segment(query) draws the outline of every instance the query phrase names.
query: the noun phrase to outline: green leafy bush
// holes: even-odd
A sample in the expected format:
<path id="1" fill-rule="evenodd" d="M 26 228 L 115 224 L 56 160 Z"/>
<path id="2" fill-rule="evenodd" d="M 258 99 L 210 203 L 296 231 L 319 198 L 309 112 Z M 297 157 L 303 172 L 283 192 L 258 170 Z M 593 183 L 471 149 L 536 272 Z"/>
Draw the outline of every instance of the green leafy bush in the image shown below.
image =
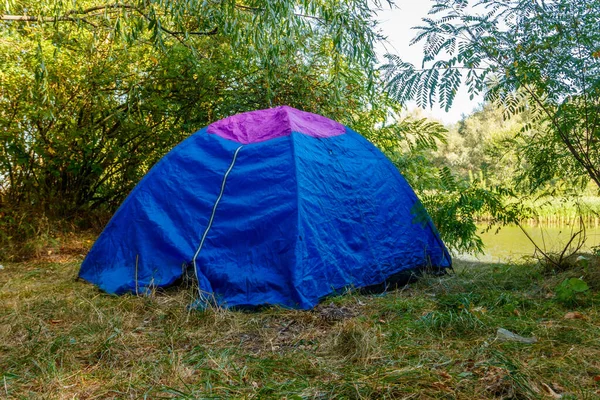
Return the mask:
<path id="1" fill-rule="evenodd" d="M 555 290 L 556 299 L 560 302 L 566 305 L 572 305 L 576 303 L 589 292 L 589 287 L 587 283 L 580 278 L 570 278 L 566 279 L 557 286 Z"/>

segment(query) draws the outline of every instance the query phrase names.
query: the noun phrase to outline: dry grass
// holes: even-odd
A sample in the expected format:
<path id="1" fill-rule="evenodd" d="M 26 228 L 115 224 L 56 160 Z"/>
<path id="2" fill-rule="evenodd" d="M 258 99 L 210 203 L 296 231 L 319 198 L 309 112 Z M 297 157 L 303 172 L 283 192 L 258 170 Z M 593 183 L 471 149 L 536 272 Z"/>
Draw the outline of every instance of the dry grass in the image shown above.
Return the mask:
<path id="1" fill-rule="evenodd" d="M 349 295 L 328 300 L 312 312 L 270 308 L 257 313 L 220 310 L 197 311 L 186 308 L 193 301 L 193 288 L 178 288 L 144 297 L 104 295 L 91 285 L 75 280 L 82 252 L 64 250 L 64 254 L 51 254 L 34 262 L 5 264 L 0 275 L 0 398 L 86 399 L 159 398 L 197 399 L 208 398 L 366 399 L 395 398 L 453 399 L 492 398 L 597 398 L 600 394 L 600 298 L 595 292 L 570 309 L 555 301 L 551 293 L 556 281 L 537 272 L 537 268 L 529 265 L 498 265 L 460 264 L 454 276 L 426 279 L 405 289 L 377 296 Z M 495 332 L 499 326 L 525 336 L 537 336 L 538 342 L 532 345 L 495 340 Z M 582 318 L 563 319 L 569 311 L 578 311 Z"/>

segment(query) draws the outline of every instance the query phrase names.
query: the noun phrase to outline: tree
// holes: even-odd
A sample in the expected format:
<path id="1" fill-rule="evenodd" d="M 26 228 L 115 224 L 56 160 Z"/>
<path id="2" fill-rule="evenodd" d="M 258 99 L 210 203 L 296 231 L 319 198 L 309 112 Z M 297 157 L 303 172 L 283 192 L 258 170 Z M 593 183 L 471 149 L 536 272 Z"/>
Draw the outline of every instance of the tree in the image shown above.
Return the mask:
<path id="1" fill-rule="evenodd" d="M 412 43 L 424 42 L 423 67 L 418 68 L 392 55 L 388 55 L 389 63 L 384 67 L 388 88 L 392 96 L 401 102 L 414 98 L 422 107 L 437 102 L 449 110 L 461 83 L 465 83 L 472 98 L 479 93 L 484 93 L 488 99 L 502 106 L 507 118 L 526 110 L 531 117 L 519 134 L 520 154 L 528 159 L 532 188 L 538 187 L 558 175 L 579 181 L 582 187 L 590 179 L 600 188 L 600 32 L 597 28 L 600 20 L 600 2 L 583 0 L 480 0 L 471 7 L 468 0 L 435 0 L 430 12 L 434 17 L 425 19 Z"/>
<path id="2" fill-rule="evenodd" d="M 229 0 L 208 2 L 199 0 L 166 2 L 159 0 L 141 0 L 129 2 L 113 2 L 101 0 L 87 0 L 70 3 L 57 0 L 39 2 L 8 0 L 6 10 L 0 14 L 0 20 L 7 26 L 22 31 L 25 26 L 38 32 L 51 30 L 69 24 L 101 36 L 103 32 L 109 33 L 111 39 L 120 39 L 130 44 L 148 40 L 163 51 L 177 41 L 190 50 L 190 57 L 201 58 L 210 56 L 202 46 L 198 46 L 198 40 L 213 36 L 224 39 L 238 52 L 239 59 L 250 58 L 257 60 L 270 78 L 270 74 L 276 67 L 285 63 L 288 57 L 304 52 L 317 52 L 332 62 L 334 68 L 341 72 L 345 59 L 355 63 L 366 71 L 370 71 L 375 58 L 373 43 L 379 38 L 374 29 L 373 11 L 368 5 L 380 6 L 379 1 L 355 0 L 348 1 L 284 0 L 273 1 L 257 0 L 238 2 Z M 343 73 L 332 76 L 337 85 L 343 85 Z"/>
<path id="3" fill-rule="evenodd" d="M 56 227 L 60 221 L 89 223 L 95 214 L 109 215 L 151 166 L 182 139 L 211 122 L 239 112 L 285 104 L 326 115 L 348 123 L 378 95 L 373 86 L 375 26 L 366 0 L 334 3 L 309 0 L 218 2 L 195 1 L 177 2 L 152 1 L 112 2 L 85 0 L 76 2 L 9 0 L 0 7 L 0 244 L 39 234 L 43 218 L 49 218 Z"/>
<path id="4" fill-rule="evenodd" d="M 523 126 L 525 114 L 513 118 L 509 121 L 504 120 L 502 110 L 489 103 L 485 103 L 470 115 L 464 117 L 457 123 L 449 128 L 447 140 L 434 154 L 435 158 L 435 164 L 441 167 L 446 165 L 459 177 L 472 181 L 476 178 L 489 185 L 503 185 L 509 187 L 513 186 L 515 178 L 522 167 L 514 153 L 513 139 Z"/>
<path id="5" fill-rule="evenodd" d="M 60 1 L 8 1 L 6 10 L 0 15 L 0 65 L 0 134 L 3 140 L 0 150 L 0 201 L 10 204 L 37 204 L 42 212 L 63 216 L 109 203 L 114 207 L 153 163 L 182 138 L 210 122 L 235 113 L 284 103 L 335 116 L 345 110 L 344 103 L 362 104 L 372 91 L 369 87 L 374 63 L 373 43 L 376 38 L 370 11 L 363 0 L 336 5 L 316 1 L 184 2 L 145 1 L 126 3 L 114 3 L 89 0 L 71 4 Z"/>

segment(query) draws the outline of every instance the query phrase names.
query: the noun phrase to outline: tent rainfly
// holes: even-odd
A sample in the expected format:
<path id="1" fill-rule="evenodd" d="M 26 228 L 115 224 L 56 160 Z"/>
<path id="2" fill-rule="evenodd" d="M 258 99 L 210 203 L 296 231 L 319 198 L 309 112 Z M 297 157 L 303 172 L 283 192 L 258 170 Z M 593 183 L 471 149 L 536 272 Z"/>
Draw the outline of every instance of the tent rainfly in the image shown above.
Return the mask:
<path id="1" fill-rule="evenodd" d="M 451 267 L 451 258 L 430 218 L 424 213 L 414 192 L 392 163 L 372 144 L 351 129 L 325 117 L 282 106 L 276 108 L 242 113 L 216 122 L 197 132 L 174 148 L 153 167 L 127 197 L 97 240 L 82 264 L 79 275 L 109 293 L 143 292 L 149 288 L 169 286 L 179 279 L 188 267 L 193 268 L 201 294 L 226 307 L 250 307 L 269 304 L 306 309 L 312 308 L 324 297 L 350 287 L 360 288 L 384 284 L 402 272 L 433 266 L 442 269 Z"/>

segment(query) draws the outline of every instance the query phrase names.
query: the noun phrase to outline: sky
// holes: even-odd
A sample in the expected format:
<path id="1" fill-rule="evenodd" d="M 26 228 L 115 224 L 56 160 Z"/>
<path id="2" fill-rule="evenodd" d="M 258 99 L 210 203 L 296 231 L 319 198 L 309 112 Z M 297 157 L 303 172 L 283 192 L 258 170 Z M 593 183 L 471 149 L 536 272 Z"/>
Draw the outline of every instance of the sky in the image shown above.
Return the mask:
<path id="1" fill-rule="evenodd" d="M 421 18 L 426 17 L 432 3 L 426 0 L 395 0 L 396 6 L 392 10 L 388 7 L 378 13 L 379 27 L 383 35 L 387 37 L 387 42 L 377 46 L 377 53 L 382 61 L 384 53 L 390 53 L 398 55 L 405 61 L 420 65 L 422 60 L 422 43 L 408 46 L 416 31 L 410 28 L 421 24 Z M 464 85 L 458 92 L 451 109 L 447 113 L 437 105 L 425 111 L 425 115 L 441 121 L 445 124 L 452 124 L 460 120 L 462 115 L 469 115 L 484 99 L 480 96 L 471 100 Z M 415 103 L 408 103 L 407 107 L 409 111 L 417 107 Z"/>

